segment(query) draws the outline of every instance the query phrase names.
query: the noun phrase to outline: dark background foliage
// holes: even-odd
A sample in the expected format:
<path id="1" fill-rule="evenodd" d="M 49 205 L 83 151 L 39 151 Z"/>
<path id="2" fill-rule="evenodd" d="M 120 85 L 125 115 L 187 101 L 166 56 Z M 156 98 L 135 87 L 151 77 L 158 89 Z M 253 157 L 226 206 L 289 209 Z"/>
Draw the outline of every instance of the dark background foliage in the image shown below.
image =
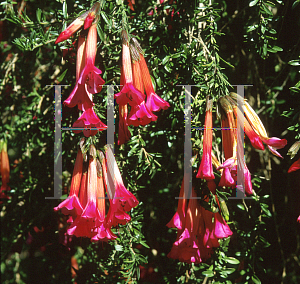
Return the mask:
<path id="1" fill-rule="evenodd" d="M 295 222 L 300 212 L 300 171 L 286 174 L 292 161 L 286 155 L 289 148 L 299 137 L 299 58 L 300 38 L 298 1 L 166 1 L 160 5 L 155 1 L 136 1 L 133 12 L 127 5 L 127 1 L 103 1 L 98 31 L 98 51 L 95 65 L 101 69 L 106 84 L 119 84 L 121 44 L 120 35 L 122 20 L 130 33 L 138 38 L 143 48 L 157 93 L 170 103 L 170 109 L 158 113 L 158 121 L 145 127 L 131 128 L 132 140 L 121 147 L 115 144 L 115 153 L 126 185 L 138 198 L 140 205 L 131 212 L 132 222 L 117 229 L 119 236 L 116 242 L 91 244 L 88 239 L 73 239 L 69 248 L 61 244 L 63 228 L 66 224 L 64 217 L 52 210 L 60 201 L 44 199 L 53 195 L 54 123 L 54 88 L 48 85 L 62 84 L 70 86 L 62 89 L 62 100 L 67 98 L 75 83 L 75 37 L 59 45 L 53 45 L 57 35 L 82 11 L 91 7 L 90 1 L 58 1 L 7 1 L 1 3 L 1 96 L 1 112 L 0 138 L 8 141 L 8 151 L 11 168 L 9 200 L 2 200 L 1 207 L 1 283 L 72 283 L 71 260 L 77 259 L 76 283 L 150 283 L 213 283 L 252 283 L 299 283 L 300 268 L 299 251 L 299 225 Z M 280 151 L 284 159 L 280 159 L 269 153 L 254 150 L 246 138 L 246 159 L 258 197 L 251 200 L 227 201 L 230 214 L 230 226 L 234 233 L 230 240 L 224 241 L 210 261 L 199 265 L 188 265 L 166 258 L 177 236 L 175 230 L 166 228 L 177 207 L 177 200 L 183 175 L 184 123 L 184 90 L 179 85 L 198 85 L 192 89 L 192 126 L 203 127 L 206 95 L 216 99 L 234 90 L 230 85 L 245 84 L 254 86 L 245 88 L 245 96 L 261 118 L 270 136 L 286 138 L 289 144 Z M 64 131 L 62 135 L 63 147 L 63 194 L 68 193 L 78 141 L 82 136 Z M 106 123 L 106 91 L 104 87 L 100 94 L 94 96 L 98 115 Z M 63 126 L 70 126 L 78 117 L 78 110 L 62 107 Z M 193 152 L 198 158 L 201 153 L 201 136 L 196 130 L 193 134 Z M 97 148 L 103 148 L 106 142 L 105 132 L 97 137 Z M 199 196 L 205 185 L 198 180 L 195 187 Z M 116 106 L 116 138 L 118 127 L 118 111 Z M 129 17 L 124 18 L 124 10 Z M 214 114 L 214 123 L 218 123 Z"/>

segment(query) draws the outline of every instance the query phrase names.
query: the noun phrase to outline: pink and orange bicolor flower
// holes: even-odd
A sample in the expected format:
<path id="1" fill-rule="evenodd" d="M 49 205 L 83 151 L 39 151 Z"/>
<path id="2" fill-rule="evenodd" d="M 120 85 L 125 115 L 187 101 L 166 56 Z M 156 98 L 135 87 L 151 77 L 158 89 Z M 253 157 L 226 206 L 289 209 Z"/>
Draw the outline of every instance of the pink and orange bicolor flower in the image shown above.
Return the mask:
<path id="1" fill-rule="evenodd" d="M 203 141 L 203 153 L 200 166 L 197 174 L 196 177 L 199 178 L 203 179 L 210 180 L 215 178 L 213 173 L 212 160 L 212 110 L 212 106 L 213 100 L 211 100 L 207 99 L 206 113 L 205 120 L 204 130 Z"/>

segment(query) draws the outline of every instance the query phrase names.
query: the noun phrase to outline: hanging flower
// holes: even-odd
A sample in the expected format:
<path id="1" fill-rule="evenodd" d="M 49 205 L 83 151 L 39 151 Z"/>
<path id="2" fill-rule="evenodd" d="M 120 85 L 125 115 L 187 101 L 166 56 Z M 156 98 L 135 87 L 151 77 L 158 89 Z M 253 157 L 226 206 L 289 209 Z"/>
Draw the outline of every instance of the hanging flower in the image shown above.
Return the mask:
<path id="1" fill-rule="evenodd" d="M 121 105 L 125 105 L 125 104 L 129 103 L 130 106 L 134 106 L 139 104 L 143 101 L 144 101 L 145 96 L 138 90 L 133 86 L 133 83 L 132 70 L 130 52 L 127 32 L 124 29 L 121 34 L 122 38 L 122 69 L 124 76 L 124 85 L 119 93 L 115 94 L 116 102 Z"/>
<path id="2" fill-rule="evenodd" d="M 98 13 L 100 7 L 100 3 L 96 2 L 90 10 L 84 13 L 77 18 L 62 32 L 60 34 L 56 40 L 55 43 L 56 44 L 60 42 L 64 41 L 69 38 L 84 25 L 84 29 L 86 29 L 91 26 L 96 14 Z"/>
<path id="3" fill-rule="evenodd" d="M 79 109 L 83 111 L 87 109 L 92 107 L 94 105 L 93 101 L 92 94 L 86 92 L 85 85 L 83 84 L 78 84 L 78 80 L 83 69 L 85 65 L 85 56 L 86 51 L 85 48 L 86 40 L 85 42 L 85 37 L 79 36 L 78 43 L 77 53 L 76 70 L 76 83 L 75 87 L 68 98 L 64 101 L 64 105 L 66 105 L 71 108 L 76 106 L 77 104 Z"/>
<path id="4" fill-rule="evenodd" d="M 105 218 L 105 214 L 100 214 L 97 204 L 97 188 L 98 184 L 97 173 L 97 163 L 94 155 L 90 155 L 88 172 L 87 179 L 87 203 L 84 209 L 80 215 L 74 221 L 70 227 L 67 231 L 69 235 L 74 235 L 78 237 L 87 237 L 92 238 L 96 233 L 93 231 L 103 223 Z M 90 149 L 90 153 L 94 154 L 97 152 L 92 144 Z"/>
<path id="5" fill-rule="evenodd" d="M 94 66 L 97 48 L 97 24 L 93 24 L 89 30 L 86 46 L 83 38 L 79 37 L 78 49 L 76 71 L 76 75 L 81 74 L 78 78 L 75 86 L 72 92 L 68 98 L 63 102 L 68 106 L 73 108 L 76 104 L 80 110 L 86 110 L 94 105 L 92 99 L 92 94 L 96 94 L 102 90 L 102 86 L 105 82 L 99 75 L 103 72 Z M 85 49 L 85 57 L 83 54 Z"/>
<path id="6" fill-rule="evenodd" d="M 141 103 L 131 108 L 131 110 L 128 119 L 128 124 L 136 126 L 140 125 L 144 125 L 148 124 L 152 121 L 156 121 L 157 120 L 157 116 L 152 113 L 148 108 L 145 103 L 145 101 L 142 101 Z M 130 46 L 130 50 L 132 59 L 133 81 L 133 86 L 144 94 L 144 87 L 142 79 L 140 67 L 139 63 L 140 57 L 139 53 L 136 49 L 131 43 Z"/>
<path id="7" fill-rule="evenodd" d="M 207 100 L 207 104 L 206 111 L 204 132 L 203 145 L 203 154 L 200 166 L 196 177 L 199 178 L 209 180 L 209 179 L 213 179 L 215 178 L 213 173 L 212 162 L 212 110 L 212 106 L 213 100 Z"/>
<path id="8" fill-rule="evenodd" d="M 288 171 L 288 173 L 291 173 L 292 172 L 300 169 L 300 157 L 298 160 L 293 163 L 290 167 Z"/>
<path id="9" fill-rule="evenodd" d="M 10 189 L 10 187 L 8 186 L 10 175 L 10 168 L 9 159 L 7 151 L 7 142 L 5 141 L 0 141 L 0 165 L 0 169 L 2 180 L 2 182 L 0 190 L 0 198 L 3 199 L 7 199 L 11 198 L 3 191 L 9 191 Z"/>
<path id="10" fill-rule="evenodd" d="M 90 108 L 83 112 L 83 113 L 78 119 L 78 120 L 74 122 L 72 127 L 75 128 L 80 128 L 80 130 L 73 130 L 74 133 L 80 133 L 82 130 L 84 135 L 85 136 L 87 137 L 95 135 L 98 131 L 102 131 L 106 129 L 108 127 L 103 123 L 101 121 L 95 113 L 93 109 L 94 108 Z"/>
<path id="11" fill-rule="evenodd" d="M 152 112 L 160 111 L 161 109 L 165 110 L 170 107 L 169 103 L 164 100 L 155 93 L 152 83 L 151 77 L 145 60 L 143 54 L 140 53 L 140 59 L 139 64 L 142 76 L 142 78 L 147 97 L 146 105 L 148 109 Z"/>
<path id="12" fill-rule="evenodd" d="M 118 145 L 120 145 L 124 144 L 130 140 L 131 134 L 129 130 L 128 129 L 128 121 L 127 117 L 128 115 L 127 104 L 125 105 L 119 105 L 119 124 L 118 141 Z"/>
<path id="13" fill-rule="evenodd" d="M 79 192 L 82 176 L 83 160 L 83 156 L 81 150 L 79 150 L 76 157 L 75 164 L 72 177 L 70 191 L 68 198 L 62 202 L 56 207 L 53 209 L 56 211 L 61 210 L 61 212 L 65 215 L 71 215 L 73 221 L 76 217 L 82 213 L 83 209 L 78 197 L 79 196 Z"/>
<path id="14" fill-rule="evenodd" d="M 174 259 L 177 259 L 182 262 L 191 263 L 199 263 L 203 261 L 201 258 L 201 253 L 198 246 L 198 242 L 197 238 L 198 228 L 200 217 L 200 211 L 199 205 L 196 198 L 196 194 L 193 188 L 192 191 L 192 197 L 189 201 L 188 207 L 186 212 L 184 226 L 182 230 L 178 230 L 177 237 L 176 241 L 174 242 L 171 250 L 167 257 Z"/>
<path id="15" fill-rule="evenodd" d="M 182 230 L 184 226 L 184 223 L 187 206 L 187 200 L 188 198 L 184 189 L 184 179 L 183 179 L 180 191 L 178 203 L 178 207 L 176 212 L 170 221 L 166 226 L 170 228 L 176 228 L 180 230 Z"/>
<path id="16" fill-rule="evenodd" d="M 274 137 L 269 138 L 263 124 L 262 123 L 258 116 L 252 108 L 248 103 L 248 102 L 242 99 L 239 95 L 234 93 L 230 93 L 231 98 L 240 103 L 243 107 L 244 112 L 249 122 L 253 129 L 258 135 L 262 141 L 263 142 L 267 145 L 270 151 L 275 155 L 282 158 L 282 156 L 275 150 L 283 148 L 287 143 L 287 139 L 281 139 Z"/>
<path id="17" fill-rule="evenodd" d="M 108 196 L 110 200 L 110 206 L 109 211 L 107 217 L 107 224 L 110 226 L 115 226 L 118 224 L 125 224 L 131 220 L 130 216 L 124 211 L 130 211 L 132 208 L 137 206 L 139 202 L 133 194 L 127 190 L 124 184 L 118 167 L 111 149 L 110 147 L 107 147 L 106 152 L 106 158 L 108 167 L 107 174 L 107 190 Z M 109 179 L 113 181 L 114 190 L 112 189 L 110 184 Z"/>

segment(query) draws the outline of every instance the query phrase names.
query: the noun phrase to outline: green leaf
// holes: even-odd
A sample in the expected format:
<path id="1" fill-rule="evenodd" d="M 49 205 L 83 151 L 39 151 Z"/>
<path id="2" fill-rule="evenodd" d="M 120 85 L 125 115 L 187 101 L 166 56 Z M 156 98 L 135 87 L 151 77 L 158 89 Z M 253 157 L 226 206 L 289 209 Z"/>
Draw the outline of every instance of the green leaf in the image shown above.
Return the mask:
<path id="1" fill-rule="evenodd" d="M 258 0 L 254 0 L 249 3 L 249 7 L 255 6 L 258 2 Z"/>
<path id="2" fill-rule="evenodd" d="M 245 210 L 245 208 L 243 204 L 237 204 L 237 207 L 242 210 Z"/>
<path id="3" fill-rule="evenodd" d="M 111 24 L 105 12 L 102 11 L 100 12 L 102 17 L 106 23 L 110 28 Z"/>
<path id="4" fill-rule="evenodd" d="M 299 66 L 300 64 L 300 60 L 292 60 L 287 63 L 293 66 Z"/>
<path id="5" fill-rule="evenodd" d="M 57 80 L 59 81 L 57 82 L 62 82 L 62 81 L 64 78 L 68 70 L 67 68 L 60 76 Z"/>
<path id="6" fill-rule="evenodd" d="M 233 257 L 226 257 L 225 260 L 225 262 L 232 264 L 238 264 L 241 262 L 239 260 Z"/>
<path id="7" fill-rule="evenodd" d="M 254 275 L 251 277 L 253 282 L 256 284 L 261 284 L 261 282 L 259 278 L 255 275 Z"/>
<path id="8" fill-rule="evenodd" d="M 273 46 L 272 49 L 278 51 L 283 51 L 283 49 L 282 48 L 277 46 Z"/>
<path id="9" fill-rule="evenodd" d="M 170 56 L 167 55 L 162 61 L 163 66 L 164 65 L 169 61 L 170 57 Z"/>
<path id="10" fill-rule="evenodd" d="M 213 277 L 214 276 L 214 272 L 210 270 L 205 270 L 207 271 L 203 271 L 202 274 L 207 277 Z"/>
<path id="11" fill-rule="evenodd" d="M 140 240 L 140 245 L 141 243 L 144 247 L 149 248 L 151 248 L 145 243 L 147 242 L 141 241 Z"/>

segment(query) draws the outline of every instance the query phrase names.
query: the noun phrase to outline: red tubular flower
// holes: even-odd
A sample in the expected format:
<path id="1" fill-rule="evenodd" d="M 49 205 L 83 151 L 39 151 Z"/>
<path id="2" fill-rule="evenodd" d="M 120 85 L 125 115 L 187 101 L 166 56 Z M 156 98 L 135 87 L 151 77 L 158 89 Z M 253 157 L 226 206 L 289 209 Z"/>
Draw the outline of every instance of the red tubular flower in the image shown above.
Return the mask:
<path id="1" fill-rule="evenodd" d="M 104 180 L 103 173 L 101 164 L 98 159 L 97 162 L 97 167 L 99 168 L 99 172 L 97 174 L 97 181 L 98 179 L 97 186 L 97 207 L 99 211 L 101 217 L 104 221 L 105 215 L 105 198 L 104 183 L 103 178 Z M 116 239 L 116 235 L 115 235 L 111 232 L 111 228 L 107 226 L 106 222 L 103 222 L 93 231 L 97 233 L 91 240 L 93 241 L 97 241 L 101 240 L 102 241 L 106 241 Z"/>
<path id="2" fill-rule="evenodd" d="M 10 174 L 10 168 L 9 159 L 7 151 L 7 145 L 6 141 L 0 141 L 0 151 L 1 149 L 0 158 L 0 169 L 2 180 L 2 184 L 0 190 L 0 198 L 3 199 L 9 199 L 10 197 L 6 195 L 7 194 L 3 191 L 9 191 L 10 189 L 10 187 L 8 186 Z"/>
<path id="3" fill-rule="evenodd" d="M 212 106 L 213 100 L 207 100 L 206 114 L 205 119 L 205 127 L 204 131 L 203 148 L 203 154 L 200 166 L 198 172 L 196 176 L 198 178 L 209 180 L 215 178 L 213 173 L 212 160 Z"/>
<path id="4" fill-rule="evenodd" d="M 91 26 L 93 21 L 94 21 L 95 17 L 98 13 L 100 8 L 100 3 L 98 2 L 96 2 L 93 6 L 88 12 L 88 14 L 85 19 L 84 24 L 84 30 L 90 27 Z"/>
<path id="5" fill-rule="evenodd" d="M 124 105 L 128 103 L 132 106 L 138 105 L 143 101 L 144 101 L 145 96 L 138 90 L 133 86 L 132 68 L 131 63 L 130 51 L 128 43 L 128 37 L 126 31 L 123 30 L 122 33 L 123 40 L 122 49 L 122 69 L 124 76 L 124 85 L 120 92 L 116 94 L 115 93 L 116 102 L 121 105 Z"/>
<path id="6" fill-rule="evenodd" d="M 80 29 L 80 28 L 84 23 L 84 29 L 86 29 L 90 27 L 92 23 L 95 18 L 95 15 L 99 13 L 98 12 L 100 7 L 100 3 L 96 2 L 90 10 L 84 13 L 77 18 L 62 32 L 60 34 L 55 42 L 55 44 L 56 44 L 65 40 L 71 37 L 76 31 Z"/>
<path id="7" fill-rule="evenodd" d="M 79 36 L 78 43 L 77 53 L 76 70 L 76 83 L 75 87 L 68 98 L 64 101 L 64 105 L 66 105 L 71 108 L 76 106 L 77 104 L 79 109 L 84 111 L 85 110 L 92 107 L 94 104 L 92 100 L 92 96 L 90 93 L 86 92 L 85 85 L 83 84 L 78 84 L 78 80 L 83 69 L 84 69 L 86 52 L 85 49 L 85 37 Z"/>
<path id="8" fill-rule="evenodd" d="M 231 187 L 235 186 L 236 183 L 232 177 L 230 171 L 228 167 L 225 167 L 223 170 L 219 184 L 219 186 Z"/>
<path id="9" fill-rule="evenodd" d="M 62 32 L 60 34 L 56 40 L 55 43 L 56 44 L 60 42 L 64 41 L 72 36 L 76 31 L 80 29 L 84 22 L 84 18 L 86 17 L 87 13 L 87 12 L 77 18 Z"/>
<path id="10" fill-rule="evenodd" d="M 76 219 L 67 231 L 69 235 L 74 235 L 78 237 L 87 237 L 92 238 L 96 234 L 94 230 L 101 225 L 104 221 L 105 216 L 101 215 L 98 209 L 97 204 L 97 187 L 98 183 L 97 174 L 97 166 L 96 159 L 91 156 L 90 155 L 88 172 L 87 191 L 87 203 L 82 213 Z M 92 153 L 96 151 L 92 150 L 93 146 L 91 146 Z"/>
<path id="11" fill-rule="evenodd" d="M 109 182 L 106 184 L 109 197 L 110 201 L 110 206 L 109 211 L 107 217 L 107 222 L 108 226 L 114 226 L 118 224 L 125 224 L 132 219 L 130 217 L 125 211 L 130 211 L 132 208 L 137 206 L 139 202 L 133 194 L 128 191 L 124 185 L 120 172 L 111 149 L 110 147 L 107 147 L 106 154 L 106 158 L 108 166 L 107 178 L 110 177 L 114 177 L 114 193 L 110 187 Z"/>
<path id="12" fill-rule="evenodd" d="M 130 140 L 131 134 L 129 130 L 128 131 L 127 114 L 128 116 L 127 104 L 123 105 L 119 105 L 119 124 L 118 141 L 118 145 L 121 145 L 126 143 Z"/>
<path id="13" fill-rule="evenodd" d="M 76 79 L 79 73 L 80 73 L 75 86 L 72 92 L 68 98 L 64 102 L 64 104 L 70 107 L 77 105 L 80 110 L 86 110 L 94 105 L 92 101 L 92 94 L 98 93 L 102 90 L 102 86 L 105 82 L 99 75 L 103 72 L 94 66 L 97 48 L 97 31 L 96 24 L 93 24 L 89 30 L 86 45 L 84 43 L 84 39 L 81 37 L 79 38 L 76 69 Z"/>
<path id="14" fill-rule="evenodd" d="M 199 230 L 200 211 L 199 205 L 196 198 L 191 198 L 189 202 L 186 214 L 184 227 L 182 231 L 178 231 L 177 239 L 174 243 L 170 252 L 167 257 L 174 259 L 179 259 L 179 261 L 189 263 L 199 263 L 203 261 L 201 258 L 201 253 L 198 246 L 197 234 Z M 196 194 L 193 188 L 192 190 L 192 197 L 196 197 Z"/>
<path id="15" fill-rule="evenodd" d="M 72 127 L 75 128 L 84 128 L 84 131 L 83 129 L 79 130 L 73 130 L 74 133 L 79 133 L 83 131 L 85 137 L 93 136 L 99 131 L 105 130 L 108 127 L 103 123 L 101 121 L 95 113 L 93 109 L 94 108 L 90 108 L 83 112 L 83 113 L 78 119 L 78 120 L 74 122 Z M 91 128 L 96 128 L 99 130 L 91 130 Z"/>
<path id="16" fill-rule="evenodd" d="M 140 60 L 139 64 L 142 76 L 142 78 L 144 86 L 147 96 L 146 106 L 151 112 L 156 111 L 158 111 L 162 109 L 166 110 L 169 106 L 170 107 L 169 103 L 164 100 L 155 93 L 152 83 L 150 74 L 148 69 L 147 64 L 142 54 L 140 54 Z"/>
<path id="17" fill-rule="evenodd" d="M 176 212 L 172 218 L 167 224 L 166 226 L 170 228 L 177 228 L 180 230 L 182 230 L 185 224 L 184 223 L 187 206 L 187 196 L 185 196 L 184 183 L 184 179 L 183 179 L 180 191 L 177 211 Z M 185 197 L 184 199 L 182 198 Z"/>
<path id="18" fill-rule="evenodd" d="M 208 248 L 219 247 L 219 243 L 218 240 L 222 238 L 225 238 L 232 235 L 232 232 L 227 224 L 219 212 L 215 213 L 211 212 L 207 210 L 202 207 L 202 212 L 205 224 L 206 231 L 204 236 L 203 241 L 204 246 Z M 212 218 L 214 218 L 214 222 L 212 222 Z"/>
<path id="19" fill-rule="evenodd" d="M 157 120 L 157 116 L 152 113 L 147 107 L 144 100 L 140 104 L 135 106 L 131 108 L 131 111 L 128 118 L 128 124 L 136 126 L 140 125 L 144 125 L 148 124 L 152 121 L 156 121 Z M 137 59 L 135 59 L 132 55 L 133 61 L 132 67 L 133 71 L 133 83 L 134 87 L 143 93 L 144 93 L 144 89 L 143 82 L 142 80 L 140 67 L 138 61 L 140 57 L 138 53 L 132 45 L 130 45 L 130 51 L 135 50 Z"/>
<path id="20" fill-rule="evenodd" d="M 77 154 L 77 155 L 74 168 L 73 173 L 70 190 L 69 197 L 58 205 L 58 206 L 53 209 L 57 212 L 61 208 L 61 212 L 65 215 L 71 215 L 74 221 L 76 217 L 82 213 L 83 209 L 78 198 L 81 180 L 82 176 L 83 160 L 83 156 L 81 151 L 79 150 Z"/>
<path id="21" fill-rule="evenodd" d="M 300 169 L 300 157 L 298 160 L 293 163 L 290 167 L 288 171 L 288 173 L 291 173 L 292 172 Z"/>
<path id="22" fill-rule="evenodd" d="M 275 155 L 282 158 L 282 156 L 275 150 L 283 148 L 287 143 L 287 139 L 280 139 L 275 137 L 269 138 L 263 124 L 258 116 L 252 108 L 248 103 L 248 102 L 242 99 L 241 97 L 234 93 L 230 93 L 231 98 L 235 100 L 235 101 L 239 101 L 243 104 L 243 108 L 248 121 L 252 127 L 254 131 L 258 134 L 260 138 L 264 143 L 268 145 L 269 150 Z"/>
<path id="23" fill-rule="evenodd" d="M 222 128 L 222 142 L 224 154 L 226 160 L 232 157 L 233 155 L 233 144 L 231 139 L 231 135 L 229 129 L 229 124 L 227 116 L 223 115 L 225 116 L 222 116 L 221 124 Z"/>

